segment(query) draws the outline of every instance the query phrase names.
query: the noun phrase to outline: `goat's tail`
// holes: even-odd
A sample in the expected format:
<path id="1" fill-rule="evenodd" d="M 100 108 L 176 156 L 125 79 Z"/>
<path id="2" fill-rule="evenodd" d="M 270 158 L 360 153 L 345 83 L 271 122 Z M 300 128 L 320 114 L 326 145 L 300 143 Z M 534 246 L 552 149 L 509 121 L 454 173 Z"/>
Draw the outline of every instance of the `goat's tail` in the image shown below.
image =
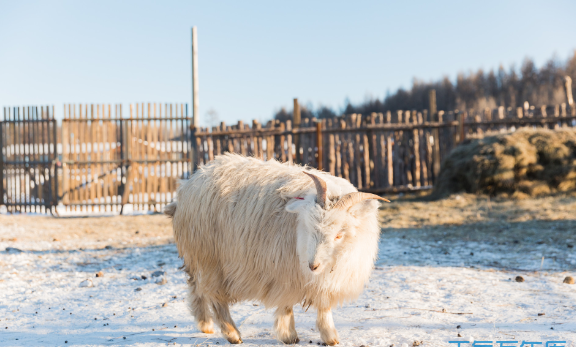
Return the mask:
<path id="1" fill-rule="evenodd" d="M 177 206 L 177 202 L 175 201 L 166 206 L 163 211 L 163 213 L 171 218 L 173 218 L 175 214 Z"/>

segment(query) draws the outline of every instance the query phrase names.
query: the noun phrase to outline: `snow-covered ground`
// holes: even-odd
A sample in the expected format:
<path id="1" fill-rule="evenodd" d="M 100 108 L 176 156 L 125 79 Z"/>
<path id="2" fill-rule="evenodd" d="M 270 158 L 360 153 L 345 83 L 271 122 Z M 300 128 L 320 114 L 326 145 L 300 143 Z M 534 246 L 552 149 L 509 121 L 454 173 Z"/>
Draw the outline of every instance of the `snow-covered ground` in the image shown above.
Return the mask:
<path id="1" fill-rule="evenodd" d="M 545 245 L 521 249 L 517 246 L 465 241 L 440 242 L 426 239 L 403 238 L 401 233 L 384 233 L 381 240 L 380 257 L 370 283 L 358 301 L 335 310 L 334 315 L 342 346 L 412 346 L 422 342 L 423 346 L 450 346 L 449 341 L 520 341 L 538 341 L 546 347 L 546 341 L 567 341 L 566 346 L 576 346 L 576 286 L 562 283 L 565 276 L 574 274 L 576 259 L 573 250 Z M 218 334 L 209 335 L 199 332 L 187 308 L 185 274 L 177 269 L 181 264 L 173 244 L 134 248 L 117 248 L 81 250 L 60 250 L 32 241 L 18 244 L 24 251 L 10 250 L 0 252 L 0 346 L 125 345 L 136 346 L 179 345 L 222 345 L 229 344 Z M 272 333 L 273 313 L 252 301 L 232 306 L 231 312 L 246 345 L 279 345 Z M 320 344 L 321 340 L 315 326 L 315 313 L 298 307 L 294 312 L 301 345 Z M 79 285 L 88 278 L 92 285 L 86 288 Z M 524 276 L 525 282 L 519 283 L 514 280 L 517 275 Z M 0 241 L 0 249 L 4 250 L 10 243 Z M 541 258 L 546 254 L 554 254 L 554 260 Z M 103 277 L 94 277 L 98 271 L 103 271 Z"/>

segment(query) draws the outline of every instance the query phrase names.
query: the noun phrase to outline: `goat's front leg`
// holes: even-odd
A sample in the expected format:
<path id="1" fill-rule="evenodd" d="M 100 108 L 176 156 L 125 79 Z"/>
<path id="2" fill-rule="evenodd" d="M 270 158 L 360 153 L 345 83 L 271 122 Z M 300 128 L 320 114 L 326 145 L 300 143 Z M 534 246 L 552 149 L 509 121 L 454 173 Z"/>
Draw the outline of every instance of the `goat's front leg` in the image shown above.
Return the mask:
<path id="1" fill-rule="evenodd" d="M 318 309 L 317 319 L 316 324 L 317 329 L 320 330 L 321 338 L 326 345 L 333 346 L 339 343 L 339 337 L 333 321 L 332 313 L 330 308 L 326 309 Z"/>
<path id="2" fill-rule="evenodd" d="M 297 344 L 299 341 L 295 327 L 295 323 L 294 318 L 293 311 L 292 307 L 281 307 L 276 310 L 275 314 L 275 318 L 274 329 L 276 333 L 277 338 L 285 344 Z"/>
<path id="3" fill-rule="evenodd" d="M 241 338 L 240 333 L 231 317 L 229 310 L 228 304 L 215 301 L 212 304 L 214 315 L 221 329 L 222 333 L 229 342 L 233 344 L 239 344 L 243 342 Z"/>

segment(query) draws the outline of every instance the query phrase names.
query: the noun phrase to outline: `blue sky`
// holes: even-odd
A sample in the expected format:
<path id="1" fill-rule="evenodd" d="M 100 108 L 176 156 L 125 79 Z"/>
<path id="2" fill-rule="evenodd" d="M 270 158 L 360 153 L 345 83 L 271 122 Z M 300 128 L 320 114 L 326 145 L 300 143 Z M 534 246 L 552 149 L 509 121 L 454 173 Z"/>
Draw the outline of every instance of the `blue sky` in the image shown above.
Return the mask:
<path id="1" fill-rule="evenodd" d="M 200 101 L 201 124 L 207 111 L 213 108 L 228 125 L 238 120 L 267 119 L 280 107 L 291 108 L 292 98 L 297 97 L 304 103 L 342 108 L 345 100 L 360 102 L 369 97 L 381 97 L 399 87 L 409 88 L 414 77 L 424 80 L 436 79 L 446 75 L 453 79 L 458 72 L 520 64 L 525 57 L 532 57 L 539 66 L 555 54 L 560 59 L 565 60 L 576 47 L 576 1 L 322 1 L 101 1 L 0 1 L 0 106 L 54 104 L 59 114 L 63 103 L 99 103 L 164 102 L 191 102 L 190 27 L 198 26 Z"/>

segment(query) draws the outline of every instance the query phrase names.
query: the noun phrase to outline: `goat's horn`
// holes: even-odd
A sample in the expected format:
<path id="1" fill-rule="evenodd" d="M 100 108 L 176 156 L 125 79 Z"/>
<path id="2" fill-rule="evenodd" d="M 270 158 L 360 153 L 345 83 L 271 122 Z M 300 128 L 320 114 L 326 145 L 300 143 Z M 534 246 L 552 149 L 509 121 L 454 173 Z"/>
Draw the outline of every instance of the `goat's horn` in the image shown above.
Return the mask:
<path id="1" fill-rule="evenodd" d="M 335 209 L 346 211 L 356 204 L 362 201 L 370 199 L 375 199 L 390 202 L 389 200 L 374 194 L 359 192 L 355 192 L 344 195 L 342 198 L 341 197 L 338 201 L 333 207 Z"/>
<path id="2" fill-rule="evenodd" d="M 314 182 L 317 192 L 317 202 L 323 209 L 325 206 L 326 199 L 327 193 L 327 187 L 325 181 L 320 178 L 317 176 L 312 174 L 305 171 L 303 172 L 308 175 Z"/>

